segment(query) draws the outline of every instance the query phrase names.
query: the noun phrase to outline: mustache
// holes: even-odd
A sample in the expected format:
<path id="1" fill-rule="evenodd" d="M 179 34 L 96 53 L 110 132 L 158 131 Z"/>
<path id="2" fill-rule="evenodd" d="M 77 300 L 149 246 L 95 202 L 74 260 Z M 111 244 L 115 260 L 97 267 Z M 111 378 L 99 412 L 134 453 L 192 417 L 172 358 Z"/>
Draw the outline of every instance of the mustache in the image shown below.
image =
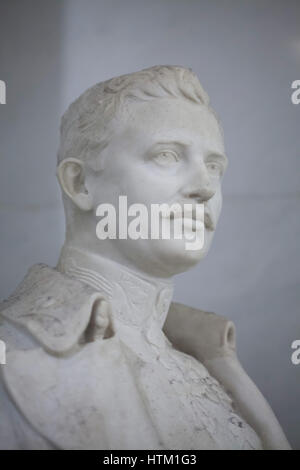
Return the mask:
<path id="1" fill-rule="evenodd" d="M 195 221 L 199 220 L 199 211 L 197 211 L 197 206 L 201 205 L 198 203 L 193 203 L 190 201 L 179 201 L 181 202 L 174 203 L 169 205 L 170 209 L 171 209 L 173 205 L 178 205 L 178 209 L 172 210 L 170 211 L 169 215 L 165 216 L 170 218 L 170 220 L 174 220 L 176 218 L 181 218 L 183 217 L 190 218 Z M 202 203 L 204 206 L 204 220 L 202 220 L 206 229 L 211 231 L 215 231 L 216 225 L 214 219 L 206 203 Z M 189 208 L 184 207 L 188 204 Z"/>

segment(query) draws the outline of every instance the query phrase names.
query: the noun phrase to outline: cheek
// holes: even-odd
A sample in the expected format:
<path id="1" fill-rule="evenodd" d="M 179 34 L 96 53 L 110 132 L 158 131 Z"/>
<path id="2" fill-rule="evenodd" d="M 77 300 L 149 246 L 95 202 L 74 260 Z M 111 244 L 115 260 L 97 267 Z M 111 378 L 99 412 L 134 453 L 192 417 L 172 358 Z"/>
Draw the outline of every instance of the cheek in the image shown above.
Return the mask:
<path id="1" fill-rule="evenodd" d="M 132 203 L 141 202 L 147 205 L 154 203 L 163 203 L 171 201 L 177 189 L 168 178 L 159 178 L 155 177 L 151 174 L 146 174 L 141 172 L 135 175 L 131 175 L 122 185 L 122 189 L 126 191 L 128 198 Z"/>

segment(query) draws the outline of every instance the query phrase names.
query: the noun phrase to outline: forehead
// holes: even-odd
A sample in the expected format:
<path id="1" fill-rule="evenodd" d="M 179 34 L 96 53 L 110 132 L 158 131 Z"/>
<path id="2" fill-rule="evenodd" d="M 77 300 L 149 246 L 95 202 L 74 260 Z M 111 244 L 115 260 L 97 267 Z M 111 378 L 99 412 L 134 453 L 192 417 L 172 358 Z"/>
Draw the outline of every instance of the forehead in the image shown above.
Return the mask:
<path id="1" fill-rule="evenodd" d="M 149 145 L 158 141 L 177 141 L 192 146 L 199 146 L 206 147 L 213 150 L 224 152 L 224 146 L 222 134 L 220 127 L 216 118 L 210 109 L 201 104 L 191 102 L 187 100 L 178 98 L 160 98 L 149 101 L 130 103 L 119 123 L 119 133 L 131 140 L 137 140 L 141 139 Z"/>

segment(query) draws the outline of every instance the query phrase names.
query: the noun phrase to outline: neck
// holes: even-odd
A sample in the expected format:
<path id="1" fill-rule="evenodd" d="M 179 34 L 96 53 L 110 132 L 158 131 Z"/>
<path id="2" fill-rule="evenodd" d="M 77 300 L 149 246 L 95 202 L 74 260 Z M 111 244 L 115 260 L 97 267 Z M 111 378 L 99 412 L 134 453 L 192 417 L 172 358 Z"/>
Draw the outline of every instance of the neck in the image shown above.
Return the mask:
<path id="1" fill-rule="evenodd" d="M 134 271 L 123 265 L 102 256 L 82 250 L 76 247 L 65 244 L 62 250 L 57 269 L 66 274 L 76 278 L 89 285 L 102 294 L 110 303 L 114 319 L 118 324 L 130 326 L 146 332 L 154 327 L 162 329 L 164 323 L 167 316 L 173 293 L 173 285 L 171 280 L 157 278 L 141 273 Z"/>

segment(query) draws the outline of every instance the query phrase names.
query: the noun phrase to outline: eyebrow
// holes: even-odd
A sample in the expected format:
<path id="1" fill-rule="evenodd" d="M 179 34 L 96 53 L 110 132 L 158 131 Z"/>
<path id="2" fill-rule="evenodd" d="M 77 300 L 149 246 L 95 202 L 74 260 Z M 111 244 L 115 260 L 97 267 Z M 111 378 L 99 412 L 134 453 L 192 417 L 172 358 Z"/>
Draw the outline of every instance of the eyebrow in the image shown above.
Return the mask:
<path id="1" fill-rule="evenodd" d="M 165 145 L 172 145 L 186 148 L 193 144 L 191 143 L 193 142 L 189 142 L 171 141 L 162 141 L 155 143 L 154 146 Z"/>

